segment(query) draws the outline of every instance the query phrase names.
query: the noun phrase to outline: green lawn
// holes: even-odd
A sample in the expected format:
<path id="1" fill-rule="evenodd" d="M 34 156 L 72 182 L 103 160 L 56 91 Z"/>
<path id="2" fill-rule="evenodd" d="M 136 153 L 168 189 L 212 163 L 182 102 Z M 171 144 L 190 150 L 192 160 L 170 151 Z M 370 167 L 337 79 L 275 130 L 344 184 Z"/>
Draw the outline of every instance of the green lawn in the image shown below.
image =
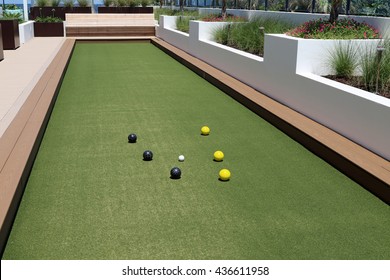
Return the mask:
<path id="1" fill-rule="evenodd" d="M 29 180 L 4 254 L 2 259 L 390 259 L 390 207 L 281 132 L 149 43 L 77 44 Z M 228 168 L 233 173 L 230 181 L 222 182 L 217 179 L 220 168 Z M 169 172 L 174 165 L 182 168 L 182 179 L 172 181 Z M 142 161 L 142 152 L 147 149 L 153 150 L 154 160 L 149 162 Z M 225 155 L 224 162 L 213 162 L 213 152 L 221 149 Z M 138 143 L 127 144 L 127 135 L 132 132 L 138 134 Z M 207 124 L 211 129 L 210 136 L 200 136 L 200 127 Z M 185 154 L 186 162 L 178 162 L 177 156 Z"/>

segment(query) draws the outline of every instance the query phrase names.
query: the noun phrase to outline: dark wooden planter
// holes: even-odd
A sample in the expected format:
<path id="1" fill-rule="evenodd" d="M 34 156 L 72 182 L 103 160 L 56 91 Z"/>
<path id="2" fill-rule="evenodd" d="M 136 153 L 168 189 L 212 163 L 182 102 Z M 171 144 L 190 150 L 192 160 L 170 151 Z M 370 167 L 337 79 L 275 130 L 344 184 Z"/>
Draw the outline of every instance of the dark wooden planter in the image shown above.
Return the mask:
<path id="1" fill-rule="evenodd" d="M 63 22 L 50 23 L 46 23 L 34 22 L 34 36 L 37 37 L 63 37 L 64 35 L 64 29 Z"/>
<path id="2" fill-rule="evenodd" d="M 4 59 L 4 54 L 3 47 L 2 38 L 1 23 L 0 26 L 0 61 Z"/>
<path id="3" fill-rule="evenodd" d="M 15 49 L 19 47 L 20 47 L 19 26 L 18 20 L 14 19 L 10 20 L 0 20 L 0 23 L 2 27 L 2 38 L 3 48 L 6 50 Z"/>
<path id="4" fill-rule="evenodd" d="M 144 13 L 150 14 L 148 13 L 153 13 L 153 7 L 106 7 L 100 6 L 102 7 L 98 7 L 98 13 L 141 13 L 146 14 Z"/>
<path id="5" fill-rule="evenodd" d="M 38 17 L 49 17 L 47 16 L 54 17 L 58 17 L 64 20 L 65 20 L 65 14 L 68 13 L 92 13 L 92 11 L 91 7 L 75 7 L 71 8 L 65 7 L 41 7 L 43 8 L 37 7 L 30 7 L 30 11 L 29 18 L 31 20 L 35 20 L 37 16 Z"/>

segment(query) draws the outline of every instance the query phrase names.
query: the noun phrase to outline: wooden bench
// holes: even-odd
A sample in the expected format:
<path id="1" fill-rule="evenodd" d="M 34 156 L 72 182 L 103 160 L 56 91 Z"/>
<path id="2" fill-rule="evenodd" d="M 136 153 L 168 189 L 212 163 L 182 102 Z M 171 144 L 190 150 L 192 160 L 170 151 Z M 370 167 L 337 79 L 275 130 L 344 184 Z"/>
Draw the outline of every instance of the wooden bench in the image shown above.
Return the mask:
<path id="1" fill-rule="evenodd" d="M 118 37 L 146 37 L 155 36 L 155 22 L 153 14 L 66 14 L 66 37 L 111 37 L 113 36 Z"/>

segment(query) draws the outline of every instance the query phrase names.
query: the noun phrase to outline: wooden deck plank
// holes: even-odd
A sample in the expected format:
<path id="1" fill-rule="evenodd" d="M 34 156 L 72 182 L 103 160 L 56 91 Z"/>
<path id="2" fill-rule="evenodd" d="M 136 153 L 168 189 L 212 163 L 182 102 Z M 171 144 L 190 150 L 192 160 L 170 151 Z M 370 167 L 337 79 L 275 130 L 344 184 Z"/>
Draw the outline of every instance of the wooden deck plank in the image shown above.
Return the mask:
<path id="1" fill-rule="evenodd" d="M 67 39 L 49 66 L 44 73 L 13 121 L 0 139 L 0 145 L 2 149 L 0 179 L 1 184 L 0 193 L 0 249 L 3 253 L 8 236 L 30 171 L 54 103 L 59 84 L 62 79 L 72 51 L 75 43 L 75 39 Z"/>

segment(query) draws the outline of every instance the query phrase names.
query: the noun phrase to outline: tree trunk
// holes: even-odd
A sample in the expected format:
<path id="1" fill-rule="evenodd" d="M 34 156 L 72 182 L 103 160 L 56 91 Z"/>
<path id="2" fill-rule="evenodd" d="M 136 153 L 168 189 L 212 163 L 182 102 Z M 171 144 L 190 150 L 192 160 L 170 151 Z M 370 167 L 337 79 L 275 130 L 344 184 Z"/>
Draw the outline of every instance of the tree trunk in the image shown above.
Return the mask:
<path id="1" fill-rule="evenodd" d="M 222 0 L 222 4 L 221 13 L 222 18 L 225 19 L 226 17 L 226 0 Z"/>
<path id="2" fill-rule="evenodd" d="M 342 0 L 332 0 L 330 13 L 329 22 L 334 23 L 336 21 L 337 21 L 339 13 L 339 9 L 342 3 Z"/>

